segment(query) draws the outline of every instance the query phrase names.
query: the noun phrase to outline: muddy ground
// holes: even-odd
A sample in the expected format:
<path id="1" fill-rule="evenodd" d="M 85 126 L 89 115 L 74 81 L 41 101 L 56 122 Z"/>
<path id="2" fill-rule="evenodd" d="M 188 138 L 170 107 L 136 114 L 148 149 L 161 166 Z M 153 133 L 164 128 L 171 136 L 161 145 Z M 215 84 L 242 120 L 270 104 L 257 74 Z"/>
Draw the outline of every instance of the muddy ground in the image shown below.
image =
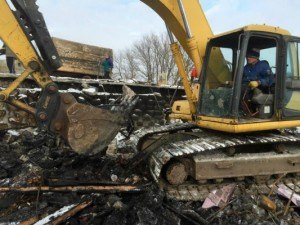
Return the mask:
<path id="1" fill-rule="evenodd" d="M 54 222 L 50 224 L 62 224 L 83 225 L 87 224 L 120 225 L 124 224 L 133 225 L 169 225 L 212 224 L 228 225 L 237 224 L 249 225 L 288 224 L 297 224 L 299 216 L 298 208 L 293 205 L 283 216 L 288 200 L 275 194 L 270 197 L 277 207 L 275 212 L 268 211 L 260 207 L 256 200 L 260 194 L 247 191 L 233 195 L 228 204 L 222 208 L 217 207 L 206 210 L 202 208 L 202 202 L 181 202 L 167 199 L 152 180 L 145 167 L 139 167 L 129 172 L 126 163 L 134 153 L 127 149 L 121 149 L 117 152 L 113 146 L 108 150 L 108 154 L 100 154 L 89 156 L 78 155 L 74 153 L 52 135 L 45 133 L 39 133 L 34 130 L 25 130 L 16 132 L 12 131 L 1 134 L 0 149 L 0 189 L 7 187 L 13 188 L 24 187 L 54 187 L 97 185 L 117 185 L 122 184 L 136 186 L 135 190 L 127 192 L 104 192 L 76 191 L 64 193 L 58 192 L 44 192 L 40 190 L 31 192 L 0 192 L 0 224 L 35 224 L 47 224 L 42 219 L 64 207 L 89 201 L 89 205 L 61 222 Z"/>

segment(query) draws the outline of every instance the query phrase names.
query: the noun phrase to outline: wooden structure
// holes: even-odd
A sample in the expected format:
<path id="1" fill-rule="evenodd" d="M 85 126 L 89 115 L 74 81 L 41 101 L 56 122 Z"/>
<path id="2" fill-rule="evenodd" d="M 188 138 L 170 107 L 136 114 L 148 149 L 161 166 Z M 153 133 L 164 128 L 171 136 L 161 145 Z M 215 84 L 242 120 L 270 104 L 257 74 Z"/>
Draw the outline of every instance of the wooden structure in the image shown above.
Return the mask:
<path id="1" fill-rule="evenodd" d="M 89 45 L 81 43 L 75 42 L 53 37 L 53 41 L 57 49 L 63 63 L 63 66 L 58 71 L 66 73 L 71 73 L 76 76 L 89 76 L 93 78 L 93 76 L 97 76 L 102 77 L 103 75 L 101 64 L 104 55 L 107 51 L 112 57 L 112 49 Z"/>

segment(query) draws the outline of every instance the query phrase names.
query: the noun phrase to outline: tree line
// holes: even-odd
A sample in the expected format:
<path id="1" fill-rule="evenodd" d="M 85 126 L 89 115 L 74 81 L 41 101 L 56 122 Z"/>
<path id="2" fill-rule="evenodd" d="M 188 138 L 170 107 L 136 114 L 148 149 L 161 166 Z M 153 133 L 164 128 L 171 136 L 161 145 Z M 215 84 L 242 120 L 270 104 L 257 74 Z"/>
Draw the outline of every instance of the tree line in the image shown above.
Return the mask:
<path id="1" fill-rule="evenodd" d="M 157 84 L 163 79 L 167 80 L 167 84 L 172 85 L 177 85 L 180 80 L 177 67 L 174 60 L 170 47 L 169 37 L 168 37 L 167 33 L 157 34 L 152 33 L 145 35 L 140 39 L 132 44 L 129 48 L 119 51 L 114 54 L 114 66 L 113 79 L 132 80 L 140 81 Z M 193 65 L 191 60 L 183 50 L 184 59 L 187 71 L 190 71 Z"/>

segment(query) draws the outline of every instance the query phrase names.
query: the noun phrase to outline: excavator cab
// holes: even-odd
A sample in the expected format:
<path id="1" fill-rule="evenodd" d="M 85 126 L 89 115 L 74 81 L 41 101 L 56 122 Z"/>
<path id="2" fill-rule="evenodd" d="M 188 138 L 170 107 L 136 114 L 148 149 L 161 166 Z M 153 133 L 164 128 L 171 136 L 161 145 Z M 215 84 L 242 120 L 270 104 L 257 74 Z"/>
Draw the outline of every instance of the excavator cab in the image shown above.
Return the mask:
<path id="1" fill-rule="evenodd" d="M 222 131 L 235 133 L 293 127 L 299 125 L 300 107 L 298 98 L 300 85 L 299 80 L 299 52 L 298 48 L 299 38 L 291 37 L 287 31 L 278 28 L 266 26 L 251 25 L 246 27 L 213 37 L 209 42 L 207 46 L 206 55 L 201 77 L 201 89 L 199 98 L 197 123 L 202 127 L 211 128 Z M 252 49 L 256 49 L 260 54 L 260 60 L 269 66 L 270 70 L 268 75 L 273 79 L 267 87 L 261 85 L 255 88 L 249 87 L 249 82 L 244 82 L 245 70 L 247 52 Z"/>

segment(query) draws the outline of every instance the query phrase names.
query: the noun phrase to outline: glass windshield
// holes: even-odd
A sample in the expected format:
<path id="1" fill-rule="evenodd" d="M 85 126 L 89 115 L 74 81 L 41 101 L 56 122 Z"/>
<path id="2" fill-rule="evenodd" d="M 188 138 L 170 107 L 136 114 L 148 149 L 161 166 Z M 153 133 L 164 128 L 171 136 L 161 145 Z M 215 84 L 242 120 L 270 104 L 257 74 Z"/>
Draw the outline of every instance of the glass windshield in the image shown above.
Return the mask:
<path id="1" fill-rule="evenodd" d="M 277 69 L 276 66 L 276 56 L 277 46 L 268 48 L 264 49 L 261 49 L 260 52 L 260 57 L 261 59 L 266 61 L 268 62 L 273 74 L 276 74 L 277 71 L 275 70 Z"/>
<path id="2" fill-rule="evenodd" d="M 290 42 L 288 43 L 287 60 L 287 70 L 286 77 L 287 75 L 287 80 L 298 80 L 300 79 L 299 70 L 299 43 L 297 42 Z"/>
<path id="3" fill-rule="evenodd" d="M 287 48 L 287 57 L 286 74 L 284 103 L 286 111 L 286 114 L 290 114 L 292 116 L 299 116 L 300 114 L 300 84 L 299 61 L 300 55 L 299 42 L 289 42 Z"/>
<path id="4" fill-rule="evenodd" d="M 201 100 L 201 108 L 200 113 L 203 115 L 218 117 L 228 116 L 230 112 L 232 95 L 233 95 L 233 86 L 234 72 L 236 61 L 236 52 L 232 48 L 228 48 L 212 46 L 210 49 L 209 58 L 207 63 L 206 72 L 206 77 L 204 83 L 204 89 L 202 93 Z"/>

